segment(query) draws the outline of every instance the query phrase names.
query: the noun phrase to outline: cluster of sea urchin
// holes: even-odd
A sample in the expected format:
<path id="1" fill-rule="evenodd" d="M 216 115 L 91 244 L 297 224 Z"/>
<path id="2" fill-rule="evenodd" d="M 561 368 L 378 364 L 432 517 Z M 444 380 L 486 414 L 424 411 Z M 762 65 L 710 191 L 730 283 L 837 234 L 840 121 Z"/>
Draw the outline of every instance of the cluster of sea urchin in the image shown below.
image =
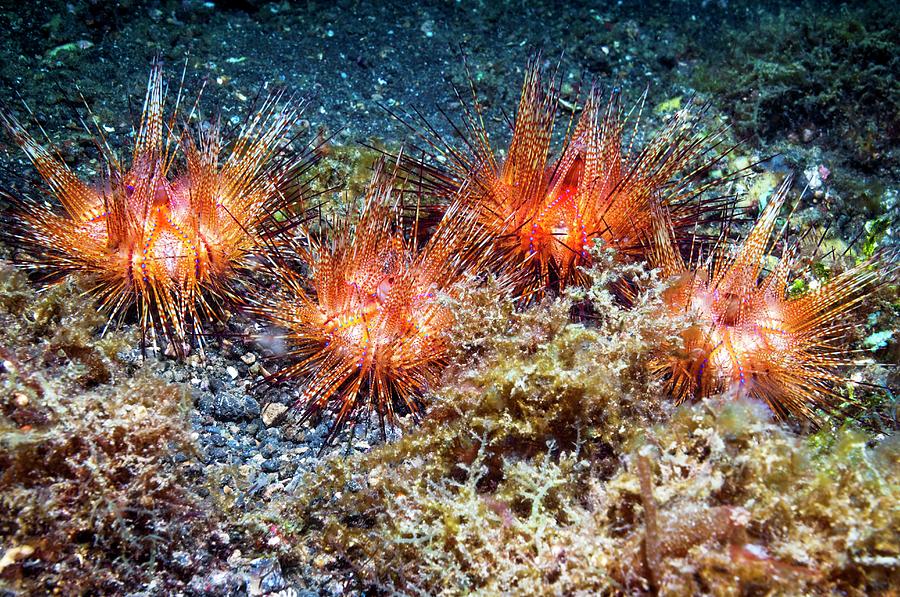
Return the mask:
<path id="1" fill-rule="evenodd" d="M 846 317 L 887 276 L 868 261 L 836 277 L 821 288 L 802 297 L 788 300 L 786 284 L 794 263 L 787 254 L 768 277 L 761 267 L 775 219 L 787 193 L 788 181 L 775 195 L 746 240 L 736 248 L 724 242 L 714 246 L 707 274 L 685 265 L 683 253 L 704 254 L 709 243 L 698 232 L 704 219 L 726 218 L 733 198 L 716 196 L 709 191 L 729 178 L 704 183 L 702 175 L 731 150 L 721 148 L 721 129 L 705 136 L 690 113 L 680 112 L 638 152 L 633 149 L 636 130 L 626 144 L 626 116 L 617 93 L 604 105 L 595 87 L 588 94 L 580 117 L 554 160 L 550 152 L 559 93 L 554 79 L 547 85 L 537 60 L 528 67 L 508 149 L 504 160 L 495 157 L 477 98 L 465 111 L 466 150 L 458 150 L 427 125 L 416 134 L 429 145 L 425 159 L 404 159 L 404 169 L 428 184 L 433 193 L 465 205 L 492 240 L 494 270 L 513 275 L 518 293 L 526 297 L 588 281 L 583 268 L 590 263 L 589 246 L 597 241 L 615 249 L 619 258 L 642 261 L 660 269 L 664 278 L 676 278 L 666 295 L 667 308 L 674 314 L 691 311 L 700 322 L 682 333 L 684 344 L 660 360 L 659 371 L 668 381 L 671 394 L 677 401 L 735 390 L 765 400 L 778 416 L 796 415 L 819 422 L 818 411 L 834 408 L 838 384 L 847 381 L 837 370 L 851 361 L 842 353 L 849 324 Z M 620 294 L 627 303 L 634 289 L 623 285 Z M 433 166 L 435 156 L 450 168 Z M 415 130 L 410 118 L 400 118 Z"/>
<path id="2" fill-rule="evenodd" d="M 466 150 L 456 150 L 429 126 L 417 134 L 450 166 L 437 168 L 428 160 L 399 156 L 398 169 L 418 179 L 415 225 L 405 226 L 404 186 L 378 166 L 360 212 L 333 223 L 331 234 L 315 239 L 292 219 L 275 236 L 267 234 L 272 213 L 292 203 L 283 189 L 306 190 L 296 179 L 310 163 L 309 154 L 287 152 L 298 111 L 271 98 L 245 125 L 224 163 L 218 163 L 223 144 L 216 125 L 196 137 L 187 132 L 176 138 L 174 120 L 163 122 L 163 80 L 159 66 L 153 67 L 131 164 L 126 170 L 109 150 L 104 152 L 108 173 L 101 183 L 87 186 L 8 115 L 2 119 L 62 204 L 64 215 L 34 200 L 19 200 L 20 239 L 34 249 L 33 265 L 56 277 L 72 273 L 93 274 L 95 295 L 113 314 L 137 302 L 142 328 L 163 333 L 183 355 L 190 327 L 219 314 L 209 301 L 233 297 L 233 273 L 247 266 L 253 249 L 261 249 L 277 287 L 249 297 L 250 310 L 284 328 L 293 363 L 266 378 L 272 383 L 302 378 L 307 383 L 296 403 L 303 419 L 331 410 L 336 418 L 328 439 L 364 411 L 377 413 L 382 427 L 395 422 L 397 408 L 419 414 L 423 393 L 436 383 L 449 353 L 445 332 L 454 317 L 437 295 L 454 292 L 465 273 L 490 271 L 503 277 L 525 299 L 588 281 L 582 267 L 590 264 L 589 247 L 599 241 L 625 259 L 645 261 L 675 280 L 664 297 L 669 311 L 693 313 L 697 324 L 683 332 L 684 345 L 659 361 L 658 369 L 678 401 L 740 388 L 767 402 L 777 414 L 816 418 L 817 408 L 830 406 L 841 378 L 844 319 L 883 278 L 868 262 L 851 269 L 810 294 L 788 299 L 786 288 L 793 261 L 786 255 L 768 276 L 761 267 L 788 183 L 776 193 L 746 240 L 735 248 L 721 244 L 706 268 L 685 265 L 685 246 L 695 244 L 697 224 L 724 205 L 701 180 L 704 171 L 723 158 L 721 130 L 703 135 L 694 114 L 680 112 L 639 150 L 626 129 L 634 111 L 636 128 L 642 103 L 625 113 L 617 91 L 605 102 L 593 87 L 556 158 L 550 156 L 560 87 L 535 60 L 528 68 L 506 158 L 495 155 L 477 98 L 465 111 Z M 435 195 L 447 208 L 425 227 L 419 219 L 423 194 Z M 182 173 L 171 175 L 179 146 L 186 165 Z"/>
<path id="3" fill-rule="evenodd" d="M 201 323 L 221 317 L 220 302 L 234 297 L 234 275 L 249 265 L 248 256 L 260 245 L 266 224 L 273 211 L 290 206 L 300 186 L 287 184 L 310 164 L 310 152 L 288 152 L 300 111 L 289 102 L 279 108 L 279 97 L 270 97 L 244 124 L 225 159 L 219 161 L 225 144 L 219 124 L 212 124 L 195 134 L 177 125 L 179 101 L 169 119 L 164 118 L 165 87 L 159 62 L 152 69 L 131 159 L 127 166 L 110 150 L 98 132 L 105 173 L 94 183 L 82 182 L 54 152 L 38 143 L 12 115 L 4 114 L 1 119 L 63 207 L 62 212 L 43 201 L 19 195 L 12 198 L 17 212 L 13 240 L 29 249 L 29 266 L 38 270 L 51 282 L 72 274 L 86 274 L 92 283 L 90 290 L 112 319 L 136 304 L 144 337 L 168 341 L 171 351 L 183 356 L 195 342 L 202 347 Z M 183 168 L 177 167 L 179 147 L 183 154 Z"/>

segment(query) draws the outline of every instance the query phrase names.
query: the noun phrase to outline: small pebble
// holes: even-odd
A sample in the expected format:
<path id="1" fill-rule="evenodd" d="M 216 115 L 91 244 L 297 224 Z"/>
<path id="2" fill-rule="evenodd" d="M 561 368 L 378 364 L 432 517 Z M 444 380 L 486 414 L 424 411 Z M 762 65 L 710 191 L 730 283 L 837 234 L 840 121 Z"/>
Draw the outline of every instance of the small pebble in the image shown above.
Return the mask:
<path id="1" fill-rule="evenodd" d="M 265 472 L 272 473 L 276 472 L 280 469 L 281 465 L 280 461 L 277 459 L 269 459 L 264 461 L 261 465 L 261 469 Z"/>
<path id="2" fill-rule="evenodd" d="M 260 558 L 251 562 L 249 572 L 248 593 L 252 596 L 265 595 L 280 591 L 287 587 L 287 583 L 283 577 L 280 565 L 277 559 L 273 558 Z"/>
<path id="3" fill-rule="evenodd" d="M 261 416 L 264 425 L 269 426 L 289 408 L 286 405 L 274 402 L 266 405 L 262 410 Z"/>

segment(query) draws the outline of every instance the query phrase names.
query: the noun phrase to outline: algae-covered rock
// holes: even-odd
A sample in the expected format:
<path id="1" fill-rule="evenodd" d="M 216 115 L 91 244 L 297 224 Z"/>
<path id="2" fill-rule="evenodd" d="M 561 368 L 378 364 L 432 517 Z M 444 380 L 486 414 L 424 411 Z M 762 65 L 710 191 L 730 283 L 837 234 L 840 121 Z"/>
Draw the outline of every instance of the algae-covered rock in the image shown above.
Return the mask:
<path id="1" fill-rule="evenodd" d="M 604 263 L 593 271 L 599 286 L 577 296 L 555 299 L 521 312 L 513 308 L 496 282 L 471 291 L 464 296 L 452 342 L 466 353 L 448 372 L 434 409 L 416 432 L 355 459 L 327 461 L 319 472 L 302 482 L 303 491 L 284 504 L 276 524 L 298 529 L 294 539 L 303 551 L 310 548 L 337 558 L 367 582 L 389 589 L 457 592 L 469 590 L 541 592 L 548 587 L 601 589 L 609 583 L 601 576 L 560 571 L 560 553 L 567 552 L 601 570 L 609 561 L 608 537 L 597 531 L 591 508 L 595 483 L 618 467 L 616 459 L 631 426 L 661 419 L 667 405 L 655 399 L 658 383 L 645 372 L 653 344 L 674 332 L 672 321 L 658 317 L 658 285 L 635 305 L 633 313 L 619 306 L 604 287 L 618 278 L 609 272 L 612 256 L 598 253 Z M 653 286 L 653 278 L 640 270 L 627 272 L 628 276 Z M 584 311 L 584 322 L 571 323 L 572 309 Z M 592 299 L 593 312 L 583 300 Z M 557 578 L 548 585 L 546 575 Z"/>
<path id="2" fill-rule="evenodd" d="M 743 517 L 738 534 L 692 544 L 681 558 L 663 562 L 657 574 L 661 586 L 692 593 L 730 594 L 755 588 L 791 594 L 870 594 L 897 585 L 900 513 L 894 505 L 900 497 L 900 487 L 894 480 L 898 472 L 897 443 L 894 437 L 872 444 L 864 434 L 853 430 L 822 431 L 832 439 L 826 445 L 793 433 L 772 422 L 767 411 L 759 404 L 743 401 L 713 402 L 679 410 L 671 420 L 648 431 L 638 443 L 649 447 L 658 468 L 659 482 L 654 492 L 661 510 L 672 521 L 689 519 L 698 508 L 739 508 Z M 628 483 L 633 472 L 624 472 L 610 484 Z M 635 446 L 629 458 L 632 462 L 641 447 Z"/>
<path id="3" fill-rule="evenodd" d="M 643 287 L 632 310 L 620 308 L 607 290 L 622 274 L 605 261 L 592 272 L 596 284 L 579 296 L 547 301 L 522 312 L 511 307 L 492 283 L 465 298 L 472 319 L 462 315 L 454 337 L 469 356 L 451 368 L 437 405 L 420 427 L 397 442 L 354 457 L 326 461 L 297 486 L 303 488 L 272 511 L 269 522 L 285 531 L 282 549 L 334 573 L 351 570 L 362 588 L 425 594 L 643 594 L 743 594 L 751 592 L 786 594 L 868 593 L 897 584 L 898 472 L 896 440 L 873 441 L 859 431 L 824 431 L 810 440 L 773 421 L 766 406 L 736 398 L 713 400 L 671 411 L 646 369 L 654 346 L 673 332 L 674 322 L 657 318 L 660 286 L 638 268 L 626 273 L 636 287 Z"/>
<path id="4" fill-rule="evenodd" d="M 215 522 L 173 458 L 177 452 L 188 454 L 195 450 L 187 417 L 190 401 L 182 387 L 163 383 L 144 368 L 129 372 L 115 354 L 132 342 L 116 332 L 97 340 L 97 329 L 103 320 L 72 284 L 62 284 L 35 296 L 23 274 L 2 263 L 0 267 L 0 349 L 3 361 L 0 376 L 0 551 L 0 586 L 33 594 L 55 592 L 64 594 L 121 593 L 141 585 L 167 592 L 180 588 L 194 573 L 193 566 L 214 558 L 215 540 L 209 538 Z"/>

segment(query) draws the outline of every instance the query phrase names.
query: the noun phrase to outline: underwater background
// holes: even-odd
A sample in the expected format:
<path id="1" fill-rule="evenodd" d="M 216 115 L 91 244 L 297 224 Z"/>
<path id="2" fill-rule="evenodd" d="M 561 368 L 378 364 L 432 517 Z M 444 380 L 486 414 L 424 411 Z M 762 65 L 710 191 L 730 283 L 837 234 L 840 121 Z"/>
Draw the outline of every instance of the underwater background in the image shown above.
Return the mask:
<path id="1" fill-rule="evenodd" d="M 5 243 L 0 255 L 0 594 L 220 595 L 465 594 L 895 594 L 900 587 L 900 446 L 897 439 L 898 298 L 895 265 L 884 265 L 885 284 L 870 294 L 848 350 L 859 350 L 846 410 L 830 414 L 820 430 L 798 421 L 776 421 L 766 405 L 742 398 L 718 397 L 676 407 L 647 372 L 658 339 L 678 333 L 649 306 L 625 308 L 605 289 L 610 281 L 595 269 L 585 294 L 603 318 L 577 317 L 583 297 L 563 296 L 520 309 L 498 299 L 503 293 L 487 284 L 455 306 L 454 353 L 438 387 L 430 388 L 422 421 L 406 416 L 383 436 L 375 417 L 326 446 L 328 417 L 289 426 L 279 421 L 300 385 L 260 385 L 272 355 L 271 328 L 236 308 L 208 340 L 205 357 L 144 354 L 135 317 L 110 326 L 74 277 L 47 289 L 17 266 L 17 248 Z M 752 217 L 734 226 L 745 233 L 782 176 L 795 172 L 794 197 L 805 191 L 789 225 L 797 235 L 811 229 L 828 258 L 809 258 L 808 268 L 825 276 L 834 262 L 896 252 L 900 183 L 900 11 L 893 2 L 764 2 L 687 0 L 670 2 L 11 2 L 0 1 L 0 112 L 16 114 L 34 132 L 43 127 L 63 161 L 86 179 L 102 168 L 95 137 L 81 122 L 95 118 L 112 148 L 127 156 L 140 115 L 151 63 L 161 60 L 171 86 L 183 82 L 187 105 L 202 91 L 201 116 L 238 128 L 259 97 L 279 88 L 306 100 L 300 139 L 316 144 L 319 159 L 311 182 L 326 210 L 363 195 L 378 157 L 416 143 L 415 134 L 391 114 L 416 110 L 448 140 L 457 136 L 450 122 L 473 87 L 484 109 L 486 131 L 506 144 L 529 59 L 538 54 L 560 72 L 560 113 L 575 113 L 587 85 L 621 89 L 626 106 L 642 102 L 641 128 L 651 132 L 684 107 L 703 104 L 707 121 L 725 125 L 728 144 L 737 144 L 720 169 L 750 171 L 735 189 Z M 34 192 L 36 174 L 9 134 L 0 137 L 0 203 Z"/>

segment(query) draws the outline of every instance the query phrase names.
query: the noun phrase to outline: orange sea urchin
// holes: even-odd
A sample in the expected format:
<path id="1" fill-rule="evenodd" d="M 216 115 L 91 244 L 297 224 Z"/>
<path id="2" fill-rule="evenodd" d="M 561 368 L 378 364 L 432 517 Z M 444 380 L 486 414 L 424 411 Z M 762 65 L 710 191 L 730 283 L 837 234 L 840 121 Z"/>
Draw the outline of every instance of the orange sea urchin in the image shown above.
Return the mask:
<path id="1" fill-rule="evenodd" d="M 93 282 L 90 291 L 113 318 L 136 303 L 143 333 L 168 340 L 176 354 L 185 354 L 202 321 L 218 317 L 217 302 L 233 293 L 232 278 L 246 264 L 249 252 L 259 244 L 259 235 L 272 212 L 290 201 L 283 190 L 289 176 L 294 176 L 309 162 L 307 154 L 286 152 L 299 111 L 290 105 L 279 109 L 276 97 L 269 98 L 242 128 L 226 159 L 219 161 L 223 145 L 218 125 L 214 124 L 194 137 L 190 132 L 175 135 L 177 106 L 168 122 L 164 118 L 165 93 L 161 66 L 156 63 L 151 72 L 130 165 L 126 168 L 99 137 L 106 172 L 102 180 L 93 184 L 82 182 L 59 157 L 36 141 L 12 116 L 4 115 L 2 120 L 63 207 L 63 213 L 43 202 L 17 196 L 15 239 L 30 252 L 28 265 L 41 271 L 50 282 L 72 274 L 87 274 Z M 183 148 L 185 169 L 174 174 L 178 148 Z"/>
<path id="2" fill-rule="evenodd" d="M 273 268 L 280 288 L 273 293 L 258 293 L 253 310 L 286 330 L 284 336 L 291 348 L 287 355 L 296 361 L 268 378 L 270 382 L 303 379 L 307 385 L 295 404 L 303 409 L 299 421 L 330 408 L 337 412 L 326 445 L 349 419 L 365 407 L 378 414 L 382 430 L 395 422 L 395 403 L 414 415 L 420 411 L 422 393 L 436 382 L 450 351 L 444 334 L 452 322 L 452 312 L 439 301 L 439 293 L 450 292 L 465 273 L 470 262 L 480 251 L 474 246 L 473 222 L 452 207 L 423 248 L 418 248 L 414 230 L 409 241 L 405 236 L 400 215 L 404 207 L 397 202 L 393 178 L 383 175 L 379 165 L 368 190 L 359 220 L 347 216 L 337 223 L 329 242 L 319 243 L 312 241 L 309 249 L 295 244 L 295 254 L 310 273 L 303 277 L 286 260 Z"/>
<path id="3" fill-rule="evenodd" d="M 638 152 L 633 146 L 635 131 L 626 143 L 626 130 L 630 115 L 624 112 L 618 90 L 605 102 L 595 87 L 587 95 L 579 119 L 567 137 L 556 160 L 550 157 L 559 96 L 555 76 L 548 85 L 537 59 L 527 69 L 506 159 L 498 159 L 484 125 L 481 105 L 477 99 L 465 111 L 466 151 L 457 151 L 426 124 L 427 132 L 418 134 L 442 160 L 450 166 L 446 171 L 410 158 L 403 163 L 411 178 L 420 177 L 434 193 L 458 200 L 478 214 L 478 220 L 493 237 L 499 269 L 514 276 L 518 293 L 528 297 L 554 285 L 559 288 L 587 281 L 580 267 L 590 263 L 589 247 L 596 239 L 615 248 L 623 258 L 643 258 L 652 229 L 650 214 L 654 204 L 671 211 L 676 227 L 693 226 L 703 214 L 715 208 L 714 201 L 703 204 L 689 201 L 707 188 L 702 185 L 691 186 L 700 173 L 719 158 L 709 158 L 721 141 L 719 132 L 705 137 L 699 132 L 695 115 L 682 111 Z"/>
<path id="4" fill-rule="evenodd" d="M 837 384 L 849 381 L 838 370 L 851 364 L 846 337 L 853 324 L 851 315 L 865 297 L 888 278 L 893 267 L 880 271 L 872 261 L 864 262 L 832 278 L 817 289 L 790 299 L 787 283 L 797 260 L 787 251 L 767 274 L 763 264 L 770 255 L 769 245 L 775 223 L 790 186 L 790 178 L 779 187 L 740 246 L 720 248 L 706 267 L 689 268 L 674 249 L 664 218 L 660 218 L 656 250 L 651 261 L 675 281 L 663 296 L 668 309 L 675 313 L 688 313 L 695 323 L 681 334 L 682 345 L 659 363 L 659 371 L 668 381 L 669 390 L 678 402 L 728 391 L 737 391 L 765 401 L 779 418 L 793 415 L 818 423 L 821 411 L 832 412 L 838 397 Z"/>

